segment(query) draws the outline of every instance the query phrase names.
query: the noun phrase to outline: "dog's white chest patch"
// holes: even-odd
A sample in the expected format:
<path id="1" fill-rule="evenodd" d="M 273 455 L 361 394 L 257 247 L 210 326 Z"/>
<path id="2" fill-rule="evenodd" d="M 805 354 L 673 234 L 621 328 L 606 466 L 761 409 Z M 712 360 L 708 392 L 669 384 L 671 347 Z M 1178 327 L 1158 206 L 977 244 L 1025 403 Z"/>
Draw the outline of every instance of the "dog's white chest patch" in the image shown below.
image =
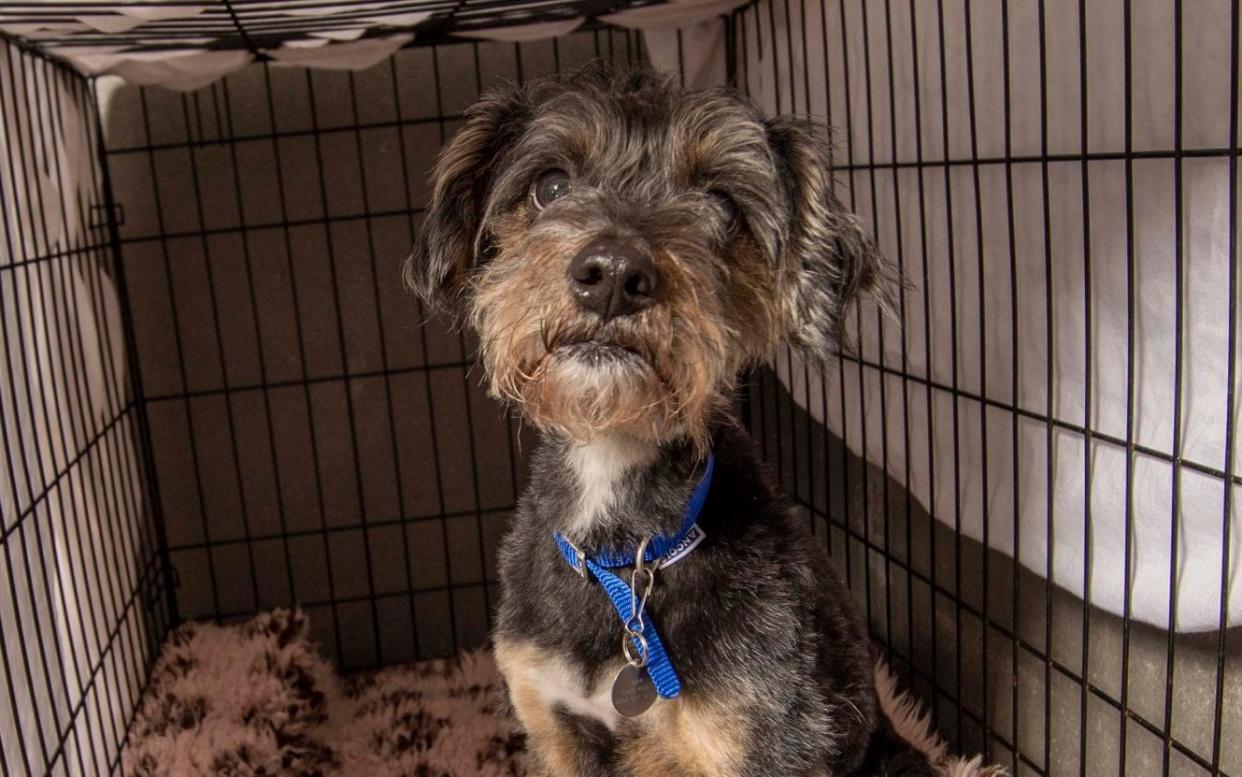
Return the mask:
<path id="1" fill-rule="evenodd" d="M 652 460 L 657 452 L 655 447 L 617 436 L 609 436 L 571 449 L 567 458 L 577 478 L 579 489 L 579 497 L 574 514 L 568 519 L 567 532 L 571 537 L 584 535 L 590 527 L 605 516 L 613 503 L 623 478 L 632 469 Z"/>
<path id="2" fill-rule="evenodd" d="M 561 705 L 573 714 L 601 721 L 610 731 L 615 730 L 619 717 L 612 705 L 610 682 L 602 682 L 594 689 L 588 689 L 575 672 L 562 662 L 555 659 L 549 659 L 526 667 L 527 677 L 532 687 L 536 688 L 542 699 L 550 708 Z"/>

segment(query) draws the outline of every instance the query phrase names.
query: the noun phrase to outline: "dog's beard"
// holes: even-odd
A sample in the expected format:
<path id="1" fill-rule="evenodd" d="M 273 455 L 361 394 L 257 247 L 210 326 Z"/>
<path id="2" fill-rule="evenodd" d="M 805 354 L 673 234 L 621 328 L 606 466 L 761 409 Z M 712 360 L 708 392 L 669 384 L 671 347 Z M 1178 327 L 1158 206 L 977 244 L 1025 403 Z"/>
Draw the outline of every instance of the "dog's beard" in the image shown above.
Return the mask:
<path id="1" fill-rule="evenodd" d="M 492 393 L 515 404 L 535 426 L 556 431 L 576 441 L 588 441 L 620 431 L 637 438 L 659 441 L 687 435 L 699 412 L 660 370 L 660 358 L 639 345 L 623 345 L 597 333 L 553 331 L 542 325 L 537 337 L 531 336 L 511 350 L 484 348 L 484 359 Z"/>
<path id="2" fill-rule="evenodd" d="M 707 415 L 721 403 L 728 386 L 718 361 L 676 356 L 681 338 L 617 338 L 589 329 L 551 331 L 547 325 L 533 325 L 524 338 L 504 339 L 504 347 L 484 335 L 482 355 L 492 393 L 516 406 L 533 425 L 584 443 L 615 432 L 658 443 L 685 438 L 705 444 Z"/>
<path id="3" fill-rule="evenodd" d="M 676 404 L 654 366 L 641 355 L 617 346 L 603 346 L 590 342 L 555 347 L 546 355 L 524 388 L 523 410 L 535 424 L 555 429 L 575 440 L 585 441 L 615 432 L 622 432 L 644 439 L 657 439 L 678 433 L 683 424 L 678 421 Z"/>

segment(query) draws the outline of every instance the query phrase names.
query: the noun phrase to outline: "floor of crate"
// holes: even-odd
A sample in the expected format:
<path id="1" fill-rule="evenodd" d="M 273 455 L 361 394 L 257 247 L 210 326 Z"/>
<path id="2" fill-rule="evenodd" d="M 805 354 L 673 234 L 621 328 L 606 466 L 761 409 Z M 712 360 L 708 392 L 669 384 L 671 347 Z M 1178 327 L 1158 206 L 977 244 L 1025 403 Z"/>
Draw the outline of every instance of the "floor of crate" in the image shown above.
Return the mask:
<path id="1" fill-rule="evenodd" d="M 487 651 L 467 653 L 452 659 L 420 662 L 347 678 L 341 677 L 309 641 L 306 617 L 298 611 L 276 610 L 236 626 L 187 623 L 171 633 L 153 670 L 149 686 L 136 714 L 123 755 L 124 773 L 144 777 L 319 775 L 323 777 L 519 777 L 526 773 L 523 740 L 504 711 L 500 678 Z"/>

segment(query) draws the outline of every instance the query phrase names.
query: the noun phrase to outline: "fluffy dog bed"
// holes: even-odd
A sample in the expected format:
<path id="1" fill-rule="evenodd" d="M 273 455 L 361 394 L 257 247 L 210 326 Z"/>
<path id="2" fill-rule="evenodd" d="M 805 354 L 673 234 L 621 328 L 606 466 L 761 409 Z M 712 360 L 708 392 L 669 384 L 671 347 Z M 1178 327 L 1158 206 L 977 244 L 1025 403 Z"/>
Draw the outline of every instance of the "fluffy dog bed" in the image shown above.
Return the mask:
<path id="1" fill-rule="evenodd" d="M 153 671 L 150 685 L 137 713 L 123 757 L 124 773 L 144 777 L 518 777 L 526 773 L 523 740 L 509 717 L 499 712 L 504 694 L 496 670 L 487 652 L 466 653 L 454 659 L 418 663 L 342 679 L 308 640 L 306 617 L 298 611 L 276 610 L 234 627 L 189 623 L 172 632 Z"/>
<path id="2" fill-rule="evenodd" d="M 123 753 L 123 773 L 144 777 L 521 777 L 527 775 L 524 738 L 504 709 L 502 682 L 488 652 L 465 653 L 453 659 L 422 662 L 342 679 L 309 641 L 306 617 L 300 611 L 276 610 L 234 627 L 187 623 L 171 633 L 156 664 Z M 930 757 L 944 777 L 990 777 L 1004 772 L 983 767 L 980 761 L 950 758 L 917 704 L 901 692 L 883 665 L 877 665 L 877 686 L 883 708 L 898 732 Z"/>

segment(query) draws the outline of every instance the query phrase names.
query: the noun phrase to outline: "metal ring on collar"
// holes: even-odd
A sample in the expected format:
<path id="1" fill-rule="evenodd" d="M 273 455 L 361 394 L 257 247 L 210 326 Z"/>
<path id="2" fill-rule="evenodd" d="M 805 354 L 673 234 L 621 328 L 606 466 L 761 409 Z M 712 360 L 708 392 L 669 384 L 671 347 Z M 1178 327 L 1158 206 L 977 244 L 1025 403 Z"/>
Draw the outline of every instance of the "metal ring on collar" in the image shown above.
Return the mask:
<path id="1" fill-rule="evenodd" d="M 625 659 L 628 664 L 637 668 L 641 668 L 645 667 L 648 661 L 649 649 L 646 638 L 641 633 L 631 632 L 627 630 L 623 637 L 623 654 Z M 633 640 L 639 643 L 638 649 L 639 655 L 635 658 L 634 651 Z"/>

